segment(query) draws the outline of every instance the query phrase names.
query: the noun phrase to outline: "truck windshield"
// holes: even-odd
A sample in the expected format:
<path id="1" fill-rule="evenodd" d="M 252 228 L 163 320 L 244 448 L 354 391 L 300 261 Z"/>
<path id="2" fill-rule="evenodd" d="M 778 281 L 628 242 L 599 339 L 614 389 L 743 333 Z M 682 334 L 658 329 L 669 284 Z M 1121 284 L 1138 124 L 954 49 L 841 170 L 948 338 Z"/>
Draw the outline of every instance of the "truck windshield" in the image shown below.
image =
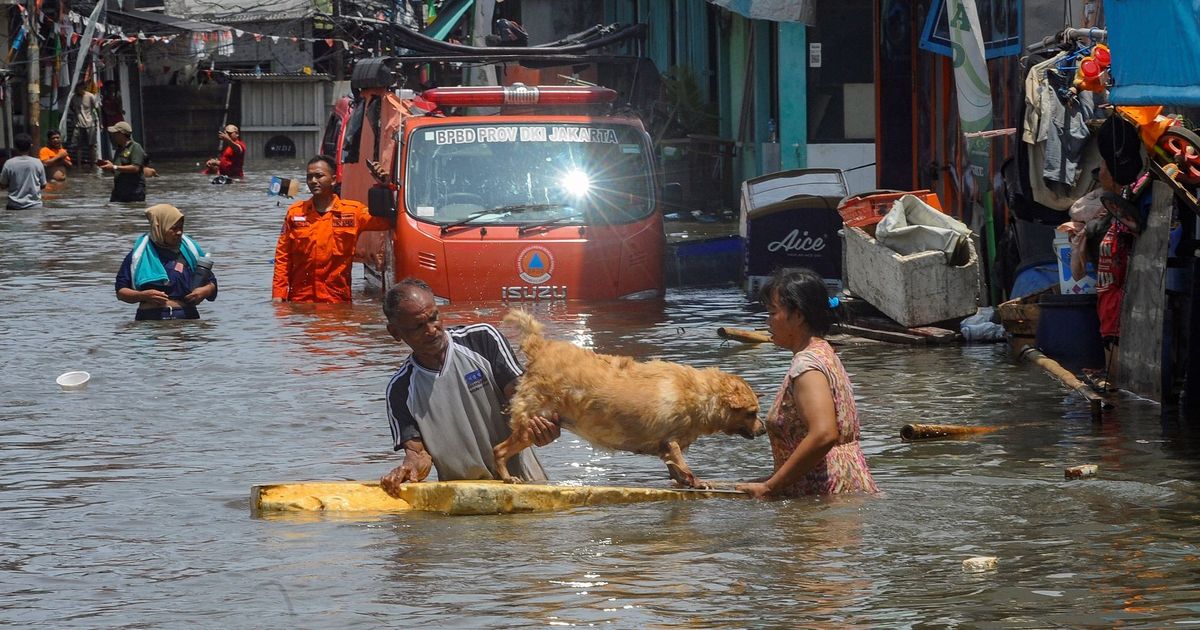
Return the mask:
<path id="1" fill-rule="evenodd" d="M 495 124 L 424 127 L 411 134 L 406 177 L 406 205 L 408 213 L 418 220 L 444 225 L 453 223 L 523 225 L 542 224 L 563 225 L 601 223 L 626 223 L 646 217 L 652 210 L 652 175 L 642 132 L 624 125 L 543 124 Z M 520 212 L 487 211 L 520 207 Z"/>

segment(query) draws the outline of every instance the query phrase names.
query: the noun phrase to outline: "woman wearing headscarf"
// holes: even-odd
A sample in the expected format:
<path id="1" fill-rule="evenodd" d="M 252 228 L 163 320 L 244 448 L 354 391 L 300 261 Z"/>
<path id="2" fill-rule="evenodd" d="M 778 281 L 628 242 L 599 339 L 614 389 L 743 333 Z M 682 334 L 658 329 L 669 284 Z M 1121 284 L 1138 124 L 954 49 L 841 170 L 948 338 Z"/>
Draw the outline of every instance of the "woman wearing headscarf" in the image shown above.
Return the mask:
<path id="1" fill-rule="evenodd" d="M 203 300 L 215 300 L 218 290 L 215 277 L 211 273 L 211 264 L 202 248 L 191 239 L 183 234 L 184 216 L 180 210 L 168 204 L 159 204 L 147 208 L 145 212 L 151 230 L 137 238 L 131 251 L 125 258 L 116 277 L 115 285 L 117 298 L 124 302 L 138 304 L 135 320 L 199 319 L 196 305 Z"/>

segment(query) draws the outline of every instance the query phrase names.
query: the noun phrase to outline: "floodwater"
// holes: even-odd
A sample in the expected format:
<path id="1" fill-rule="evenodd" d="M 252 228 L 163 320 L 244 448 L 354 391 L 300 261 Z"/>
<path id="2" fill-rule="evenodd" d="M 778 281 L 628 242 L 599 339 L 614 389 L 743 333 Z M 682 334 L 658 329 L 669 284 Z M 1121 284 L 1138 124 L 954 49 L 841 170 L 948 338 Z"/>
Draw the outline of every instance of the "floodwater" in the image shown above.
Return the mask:
<path id="1" fill-rule="evenodd" d="M 1195 429 L 1160 417 L 1159 406 L 1127 397 L 1097 425 L 1081 402 L 1037 370 L 1008 362 L 1003 345 L 917 349 L 877 344 L 840 349 L 856 387 L 864 445 L 881 494 L 762 503 L 733 499 L 586 508 L 558 513 L 471 517 L 406 514 L 352 518 L 329 515 L 253 517 L 248 503 L 251 484 L 291 480 L 376 478 L 400 462 L 390 448 L 382 390 L 407 351 L 387 337 L 377 297 L 357 292 L 354 306 L 273 305 L 269 299 L 273 247 L 284 206 L 265 194 L 269 175 L 299 176 L 301 164 L 257 165 L 245 183 L 213 187 L 189 165 L 169 165 L 149 186 L 151 202 L 173 202 L 188 213 L 186 231 L 214 255 L 221 291 L 198 322 L 133 323 L 133 306 L 115 301 L 112 283 L 118 264 L 145 225 L 140 207 L 106 204 L 109 180 L 80 175 L 42 209 L 0 215 L 0 625 L 70 627 L 509 627 L 550 626 L 765 628 L 800 626 L 1160 626 L 1199 622 L 1200 448 Z M 760 327 L 764 319 L 733 289 L 674 290 L 657 303 L 538 308 L 552 335 L 609 353 L 719 366 L 744 376 L 771 401 L 789 359 L 781 349 L 721 344 L 716 326 Z M 555 482 L 666 486 L 665 468 L 655 458 L 596 451 L 567 434 L 539 454 Z M 688 459 L 702 478 L 747 480 L 771 470 L 767 440 L 710 436 L 693 445 Z M 918 421 L 1006 427 L 971 440 L 908 444 L 898 440 L 901 425 Z M 450 323 L 500 319 L 499 305 L 453 305 L 443 310 Z M 79 368 L 93 374 L 85 392 L 59 392 L 54 377 Z M 981 554 L 1000 558 L 996 570 L 965 574 L 961 561 Z M 1095 479 L 1065 482 L 1062 469 L 1087 462 L 1100 465 Z"/>

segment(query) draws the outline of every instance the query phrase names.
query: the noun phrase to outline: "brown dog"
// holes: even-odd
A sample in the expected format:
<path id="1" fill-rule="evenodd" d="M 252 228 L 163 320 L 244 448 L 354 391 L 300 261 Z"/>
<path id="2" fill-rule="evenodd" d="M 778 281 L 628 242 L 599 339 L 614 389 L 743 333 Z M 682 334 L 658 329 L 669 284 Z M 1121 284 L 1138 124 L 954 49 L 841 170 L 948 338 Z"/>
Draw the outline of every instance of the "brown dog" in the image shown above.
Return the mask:
<path id="1" fill-rule="evenodd" d="M 599 354 L 564 341 L 546 340 L 542 335 L 542 325 L 526 312 L 512 309 L 503 320 L 516 325 L 523 331 L 522 347 L 528 362 L 511 401 L 511 437 L 494 447 L 495 466 L 506 483 L 520 482 L 507 472 L 506 460 L 533 444 L 528 418 L 558 413 L 563 427 L 601 448 L 657 455 L 666 463 L 670 477 L 686 487 L 708 487 L 689 470 L 682 453 L 700 436 L 721 432 L 751 439 L 765 432 L 765 427 L 758 419 L 758 398 L 743 379 L 712 368 L 699 369 L 663 361 L 638 362 L 626 357 Z"/>

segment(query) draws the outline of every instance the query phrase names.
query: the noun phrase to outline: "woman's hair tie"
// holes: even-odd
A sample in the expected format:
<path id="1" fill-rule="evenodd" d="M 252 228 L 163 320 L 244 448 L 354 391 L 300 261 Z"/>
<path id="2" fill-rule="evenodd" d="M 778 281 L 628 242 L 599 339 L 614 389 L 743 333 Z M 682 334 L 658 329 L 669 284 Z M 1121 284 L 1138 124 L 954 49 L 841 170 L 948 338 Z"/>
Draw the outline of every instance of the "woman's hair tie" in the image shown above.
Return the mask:
<path id="1" fill-rule="evenodd" d="M 840 305 L 840 301 L 837 296 L 833 296 L 828 298 L 828 304 L 831 309 L 836 309 Z"/>

